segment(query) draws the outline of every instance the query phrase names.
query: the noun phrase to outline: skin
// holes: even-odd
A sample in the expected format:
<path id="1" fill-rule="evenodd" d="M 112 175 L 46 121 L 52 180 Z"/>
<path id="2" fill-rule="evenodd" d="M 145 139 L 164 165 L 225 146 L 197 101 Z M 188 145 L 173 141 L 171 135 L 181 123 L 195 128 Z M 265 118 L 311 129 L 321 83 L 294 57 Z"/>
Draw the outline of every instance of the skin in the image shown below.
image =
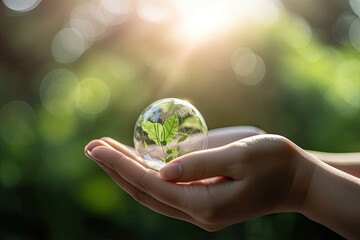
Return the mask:
<path id="1" fill-rule="evenodd" d="M 359 171 L 360 161 L 355 161 L 358 155 L 336 155 L 305 151 L 287 139 L 281 136 L 264 134 L 261 130 L 251 127 L 233 127 L 209 132 L 209 149 L 188 154 L 169 163 L 159 173 L 143 166 L 141 159 L 135 154 L 134 150 L 110 138 L 91 141 L 85 148 L 85 154 L 99 164 L 121 188 L 127 192 L 140 203 L 161 214 L 189 222 L 209 231 L 219 230 L 227 226 L 272 213 L 285 212 L 297 212 L 303 214 L 309 218 L 328 227 L 349 239 L 360 239 L 360 232 L 358 225 L 360 218 L 360 186 Z M 343 165 L 342 160 L 343 156 L 352 164 Z"/>
<path id="2" fill-rule="evenodd" d="M 310 153 L 314 156 L 321 160 L 325 163 L 336 168 L 354 176 L 360 178 L 360 153 L 329 153 L 313 151 L 307 151 Z"/>

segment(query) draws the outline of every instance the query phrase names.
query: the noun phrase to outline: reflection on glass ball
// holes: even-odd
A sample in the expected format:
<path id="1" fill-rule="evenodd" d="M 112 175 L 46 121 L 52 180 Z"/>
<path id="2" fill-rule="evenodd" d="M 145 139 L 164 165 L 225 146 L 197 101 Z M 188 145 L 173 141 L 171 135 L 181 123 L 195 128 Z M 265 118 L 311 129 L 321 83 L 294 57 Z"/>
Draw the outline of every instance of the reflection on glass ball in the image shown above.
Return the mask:
<path id="1" fill-rule="evenodd" d="M 181 156 L 192 152 L 206 149 L 208 140 L 208 132 L 206 124 L 200 112 L 192 105 L 186 101 L 174 98 L 168 98 L 156 101 L 147 107 L 140 115 L 135 125 L 134 136 L 134 142 L 135 148 L 138 153 L 143 159 L 145 164 L 149 167 L 158 171 L 169 162 Z"/>

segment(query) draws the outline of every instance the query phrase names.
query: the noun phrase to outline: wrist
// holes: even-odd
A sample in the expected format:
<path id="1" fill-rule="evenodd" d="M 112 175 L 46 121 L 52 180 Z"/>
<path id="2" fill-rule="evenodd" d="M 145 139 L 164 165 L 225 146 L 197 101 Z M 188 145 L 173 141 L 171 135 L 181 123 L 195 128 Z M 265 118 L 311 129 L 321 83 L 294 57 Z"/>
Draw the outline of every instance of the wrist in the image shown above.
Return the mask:
<path id="1" fill-rule="evenodd" d="M 301 213 L 313 221 L 320 223 L 349 239 L 360 239 L 360 231 L 358 227 L 358 224 L 360 220 L 360 209 L 357 204 L 360 200 L 360 180 L 357 178 L 321 162 L 317 162 L 314 169 L 312 179 L 308 187 L 307 193 L 300 212 Z"/>
<path id="2" fill-rule="evenodd" d="M 289 197 L 287 201 L 287 207 L 288 211 L 292 212 L 296 212 L 304 214 L 305 208 L 305 203 L 307 200 L 309 188 L 314 180 L 314 176 L 315 172 L 318 167 L 320 160 L 307 153 L 301 149 L 293 156 L 293 159 L 295 168 L 292 186 L 290 190 Z"/>

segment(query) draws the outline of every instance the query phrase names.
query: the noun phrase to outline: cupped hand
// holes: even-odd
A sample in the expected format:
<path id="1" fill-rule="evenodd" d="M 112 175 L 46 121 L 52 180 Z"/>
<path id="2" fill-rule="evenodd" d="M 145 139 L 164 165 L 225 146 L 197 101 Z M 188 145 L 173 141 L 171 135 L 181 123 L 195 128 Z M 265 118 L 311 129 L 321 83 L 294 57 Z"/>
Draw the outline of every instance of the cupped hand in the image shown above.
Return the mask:
<path id="1" fill-rule="evenodd" d="M 230 225 L 253 218 L 276 212 L 289 211 L 299 211 L 304 200 L 309 182 L 311 178 L 311 164 L 307 164 L 309 155 L 304 151 L 283 137 L 272 135 L 260 135 L 243 139 L 220 147 L 188 154 L 177 159 L 168 164 L 158 173 L 143 166 L 140 158 L 135 154 L 133 150 L 109 138 L 91 141 L 85 149 L 86 154 L 100 165 L 112 178 L 115 182 L 135 199 L 144 205 L 164 215 L 190 222 L 210 231 L 218 230 Z"/>

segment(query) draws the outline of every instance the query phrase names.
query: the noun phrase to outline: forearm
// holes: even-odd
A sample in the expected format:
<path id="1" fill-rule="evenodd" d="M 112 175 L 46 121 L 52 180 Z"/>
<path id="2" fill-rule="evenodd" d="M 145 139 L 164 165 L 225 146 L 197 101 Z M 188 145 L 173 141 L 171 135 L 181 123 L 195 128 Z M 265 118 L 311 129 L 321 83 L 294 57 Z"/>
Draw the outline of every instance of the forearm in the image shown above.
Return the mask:
<path id="1" fill-rule="evenodd" d="M 360 220 L 360 179 L 345 173 L 319 161 L 314 163 L 315 170 L 301 211 L 299 211 L 312 220 L 328 227 L 349 239 L 360 239 L 360 230 L 359 226 Z"/>
<path id="2" fill-rule="evenodd" d="M 311 154 L 317 158 L 330 165 L 338 169 L 354 176 L 360 178 L 360 153 L 329 153 L 313 151 L 307 151 Z"/>

